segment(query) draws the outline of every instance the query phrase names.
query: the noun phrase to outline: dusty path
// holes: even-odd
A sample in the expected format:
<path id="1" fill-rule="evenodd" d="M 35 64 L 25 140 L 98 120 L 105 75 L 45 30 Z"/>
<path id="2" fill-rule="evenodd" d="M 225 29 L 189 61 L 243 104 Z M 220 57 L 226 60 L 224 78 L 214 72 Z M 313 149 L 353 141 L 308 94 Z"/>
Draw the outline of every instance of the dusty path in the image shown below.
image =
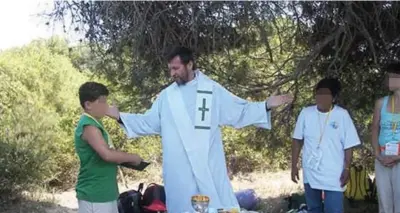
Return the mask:
<path id="1" fill-rule="evenodd" d="M 290 194 L 301 190 L 301 186 L 290 182 L 289 172 L 279 172 L 277 173 L 253 174 L 243 177 L 238 177 L 232 180 L 232 183 L 235 191 L 246 189 L 254 189 L 259 197 L 261 198 L 262 206 L 265 212 L 272 212 L 276 213 L 283 212 L 285 205 L 284 197 Z M 54 201 L 58 206 L 53 206 L 46 209 L 46 213 L 77 213 L 77 203 L 74 190 L 65 192 L 54 195 Z M 139 183 L 137 182 L 128 184 L 129 189 L 130 188 L 136 189 Z M 121 184 L 119 185 L 121 192 L 128 189 Z"/>
<path id="2" fill-rule="evenodd" d="M 235 191 L 246 189 L 254 189 L 261 200 L 261 206 L 263 210 L 260 212 L 271 213 L 279 213 L 284 212 L 286 203 L 285 203 L 284 198 L 288 195 L 300 191 L 302 187 L 291 182 L 290 179 L 289 172 L 280 172 L 276 173 L 257 173 L 248 175 L 244 177 L 236 177 L 231 181 Z M 40 194 L 40 198 L 20 204 L 16 207 L 5 212 L 0 210 L 0 213 L 77 213 L 78 204 L 75 195 L 75 191 L 72 189 L 67 191 L 53 194 L 43 193 Z M 129 189 L 137 189 L 138 184 L 139 182 L 133 182 L 128 184 Z M 121 192 L 128 190 L 123 184 L 119 184 L 119 188 Z"/>
<path id="3" fill-rule="evenodd" d="M 57 205 L 55 206 L 51 206 L 45 209 L 47 213 L 77 213 L 78 204 L 76 198 L 76 194 L 75 192 L 72 188 L 71 190 L 56 194 L 53 197 L 53 202 Z M 138 185 L 138 183 L 131 183 L 127 185 L 130 188 L 136 189 Z M 127 190 L 127 188 L 121 184 L 120 183 L 119 188 L 121 192 Z"/>

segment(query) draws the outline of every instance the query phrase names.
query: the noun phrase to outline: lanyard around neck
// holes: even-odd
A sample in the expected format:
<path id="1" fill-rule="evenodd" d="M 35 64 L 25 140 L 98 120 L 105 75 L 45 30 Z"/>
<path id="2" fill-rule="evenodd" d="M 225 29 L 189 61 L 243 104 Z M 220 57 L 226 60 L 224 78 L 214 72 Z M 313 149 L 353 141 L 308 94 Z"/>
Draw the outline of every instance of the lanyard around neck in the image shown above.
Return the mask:
<path id="1" fill-rule="evenodd" d="M 394 113 L 395 107 L 394 96 L 392 96 L 391 100 L 391 104 L 392 120 L 392 131 L 394 134 L 397 128 L 397 121 L 396 123 L 394 117 L 395 117 Z"/>
<path id="2" fill-rule="evenodd" d="M 110 147 L 114 147 L 109 133 L 108 132 L 100 122 L 95 118 L 89 114 L 87 113 L 82 113 L 86 116 L 90 118 L 95 121 L 98 125 L 102 127 L 107 136 L 108 140 L 108 145 L 109 143 Z"/>
<path id="3" fill-rule="evenodd" d="M 330 116 L 330 114 L 333 108 L 333 106 L 331 106 L 331 107 L 326 118 L 325 117 L 324 127 L 320 134 L 319 142 L 317 148 L 319 148 L 322 141 L 322 138 L 324 134 L 326 126 Z M 318 123 L 320 127 L 320 131 L 321 129 L 320 118 L 320 114 L 318 114 Z M 320 113 L 319 111 L 318 113 Z M 318 111 L 318 108 L 317 109 Z"/>

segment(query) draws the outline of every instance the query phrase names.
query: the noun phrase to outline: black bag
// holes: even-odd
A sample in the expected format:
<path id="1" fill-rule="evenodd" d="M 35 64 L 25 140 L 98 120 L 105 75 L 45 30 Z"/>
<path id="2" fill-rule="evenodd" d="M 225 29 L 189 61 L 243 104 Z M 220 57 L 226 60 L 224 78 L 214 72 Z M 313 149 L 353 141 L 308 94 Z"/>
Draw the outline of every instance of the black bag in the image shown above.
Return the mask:
<path id="1" fill-rule="evenodd" d="M 121 213 L 142 213 L 142 197 L 143 183 L 140 183 L 138 189 L 139 190 L 131 190 L 124 192 L 119 195 L 118 202 L 118 212 Z"/>
<path id="2" fill-rule="evenodd" d="M 287 209 L 290 210 L 294 210 L 292 209 L 299 210 L 303 210 L 304 208 L 305 203 L 306 205 L 306 201 L 305 194 L 303 193 L 293 193 L 288 197 L 284 199 L 288 204 Z"/>

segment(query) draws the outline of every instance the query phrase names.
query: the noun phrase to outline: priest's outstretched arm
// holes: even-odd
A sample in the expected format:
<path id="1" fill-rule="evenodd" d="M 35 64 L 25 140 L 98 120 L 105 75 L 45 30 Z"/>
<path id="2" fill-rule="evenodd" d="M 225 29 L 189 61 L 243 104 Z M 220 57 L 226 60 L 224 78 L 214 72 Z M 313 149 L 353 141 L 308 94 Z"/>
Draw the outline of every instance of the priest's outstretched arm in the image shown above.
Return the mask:
<path id="1" fill-rule="evenodd" d="M 161 129 L 160 124 L 160 95 L 153 103 L 150 109 L 147 110 L 144 114 L 140 114 L 124 113 L 123 112 L 119 113 L 119 117 L 118 121 L 128 137 L 129 138 L 133 138 L 141 136 L 152 135 L 156 135 L 160 134 Z"/>
<path id="2" fill-rule="evenodd" d="M 268 109 L 265 101 L 261 102 L 250 102 L 239 97 L 233 94 L 224 88 L 220 85 L 216 86 L 218 104 L 219 102 L 219 124 L 231 126 L 235 128 L 241 128 L 252 125 L 263 128 L 267 129 L 271 129 L 271 115 Z"/>

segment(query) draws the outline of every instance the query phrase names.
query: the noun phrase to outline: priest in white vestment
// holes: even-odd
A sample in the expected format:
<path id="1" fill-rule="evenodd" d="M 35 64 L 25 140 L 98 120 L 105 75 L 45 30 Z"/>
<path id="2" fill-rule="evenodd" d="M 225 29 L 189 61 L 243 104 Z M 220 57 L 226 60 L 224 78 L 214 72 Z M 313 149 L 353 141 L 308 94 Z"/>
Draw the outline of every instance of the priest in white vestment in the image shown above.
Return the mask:
<path id="1" fill-rule="evenodd" d="M 120 113 L 115 106 L 109 108 L 108 115 L 120 122 L 128 137 L 132 138 L 149 135 L 161 135 L 162 139 L 163 169 L 163 177 L 166 196 L 166 203 L 168 212 L 173 213 L 194 212 L 191 202 L 191 196 L 198 194 L 207 195 L 210 199 L 210 208 L 217 209 L 227 209 L 240 208 L 230 182 L 227 171 L 220 127 L 226 125 L 238 128 L 254 125 L 261 128 L 271 129 L 270 109 L 292 101 L 292 97 L 288 95 L 273 96 L 262 102 L 249 102 L 236 96 L 198 70 L 195 65 L 192 53 L 189 49 L 181 47 L 174 50 L 168 58 L 168 64 L 171 76 L 176 81 L 168 87 L 161 91 L 149 110 L 143 114 Z"/>

